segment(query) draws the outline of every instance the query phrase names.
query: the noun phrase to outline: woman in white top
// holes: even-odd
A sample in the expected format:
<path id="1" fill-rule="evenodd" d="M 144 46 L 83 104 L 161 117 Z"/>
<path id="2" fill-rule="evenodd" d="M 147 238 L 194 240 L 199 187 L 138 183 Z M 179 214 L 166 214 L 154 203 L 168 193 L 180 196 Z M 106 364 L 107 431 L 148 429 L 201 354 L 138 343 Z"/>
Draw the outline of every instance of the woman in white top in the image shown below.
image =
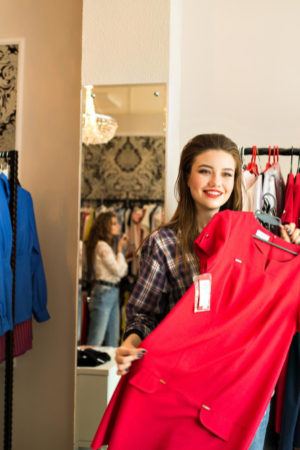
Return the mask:
<path id="1" fill-rule="evenodd" d="M 100 214 L 95 221 L 90 232 L 86 245 L 86 249 L 88 278 L 93 281 L 93 288 L 90 301 L 88 304 L 89 314 L 89 322 L 87 344 L 92 345 L 99 346 L 103 345 L 116 347 L 119 345 L 120 331 L 119 285 L 120 279 L 126 275 L 127 271 L 127 263 L 122 251 L 126 244 L 127 238 L 125 234 L 120 238 L 117 247 L 117 253 L 114 252 L 113 247 L 114 240 L 120 235 L 120 225 L 115 214 L 109 211 Z"/>

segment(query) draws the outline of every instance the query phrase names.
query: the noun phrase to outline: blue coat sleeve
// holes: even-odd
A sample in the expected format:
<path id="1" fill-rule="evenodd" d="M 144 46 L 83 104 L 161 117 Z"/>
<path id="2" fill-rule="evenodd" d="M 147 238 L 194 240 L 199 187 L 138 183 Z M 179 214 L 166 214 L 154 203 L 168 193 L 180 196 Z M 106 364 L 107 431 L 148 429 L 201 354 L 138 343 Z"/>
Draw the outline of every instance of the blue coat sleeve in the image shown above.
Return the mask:
<path id="1" fill-rule="evenodd" d="M 31 196 L 29 194 L 28 199 L 28 206 L 30 214 L 30 225 L 32 234 L 33 242 L 31 257 L 32 285 L 32 307 L 34 318 L 39 322 L 47 321 L 50 317 L 47 308 L 47 294 L 46 281 L 42 259 L 35 220 L 33 204 Z"/>

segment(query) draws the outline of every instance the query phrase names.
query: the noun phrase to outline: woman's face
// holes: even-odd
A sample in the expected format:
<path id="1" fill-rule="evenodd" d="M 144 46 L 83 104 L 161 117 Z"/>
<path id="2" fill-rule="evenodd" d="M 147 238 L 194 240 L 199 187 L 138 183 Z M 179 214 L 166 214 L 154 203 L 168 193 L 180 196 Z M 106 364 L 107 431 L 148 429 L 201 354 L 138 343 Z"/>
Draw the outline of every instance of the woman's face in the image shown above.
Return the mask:
<path id="1" fill-rule="evenodd" d="M 120 225 L 118 221 L 117 217 L 113 216 L 111 220 L 111 230 L 110 232 L 112 236 L 117 236 L 120 234 L 121 228 L 120 230 Z"/>
<path id="2" fill-rule="evenodd" d="M 228 200 L 233 190 L 234 184 L 234 177 L 236 165 L 233 156 L 225 151 L 212 149 L 198 155 L 195 159 L 187 183 L 192 197 L 195 203 L 198 212 L 217 212 Z"/>

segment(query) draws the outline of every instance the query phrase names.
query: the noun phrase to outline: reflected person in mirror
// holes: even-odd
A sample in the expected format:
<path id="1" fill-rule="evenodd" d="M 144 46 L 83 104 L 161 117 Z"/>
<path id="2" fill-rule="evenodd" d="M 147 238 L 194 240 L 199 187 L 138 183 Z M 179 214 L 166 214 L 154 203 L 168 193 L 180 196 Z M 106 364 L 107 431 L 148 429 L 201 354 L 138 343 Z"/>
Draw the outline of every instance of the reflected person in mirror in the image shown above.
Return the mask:
<path id="1" fill-rule="evenodd" d="M 86 256 L 88 279 L 92 281 L 92 290 L 90 300 L 88 304 L 89 316 L 89 321 L 87 341 L 87 345 L 98 346 L 111 346 L 116 347 L 119 345 L 120 333 L 120 317 L 119 294 L 119 287 L 120 279 L 126 275 L 128 267 L 123 251 L 127 243 L 127 235 L 122 235 L 119 240 L 116 253 L 113 249 L 113 244 L 120 234 L 120 225 L 116 216 L 113 212 L 110 211 L 99 214 L 93 225 L 86 243 Z"/>

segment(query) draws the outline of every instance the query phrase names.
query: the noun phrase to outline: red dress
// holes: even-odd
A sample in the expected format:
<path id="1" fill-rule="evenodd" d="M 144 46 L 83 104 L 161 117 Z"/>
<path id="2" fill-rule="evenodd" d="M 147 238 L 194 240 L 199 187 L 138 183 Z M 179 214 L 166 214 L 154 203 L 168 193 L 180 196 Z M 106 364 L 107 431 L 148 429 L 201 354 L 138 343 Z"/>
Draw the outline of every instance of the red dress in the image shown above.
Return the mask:
<path id="1" fill-rule="evenodd" d="M 296 225 L 296 227 L 300 228 L 300 173 L 297 173 L 295 178 L 294 191 L 294 204 L 293 206 L 294 220 L 293 220 Z"/>
<path id="2" fill-rule="evenodd" d="M 294 177 L 293 173 L 289 173 L 287 181 L 284 209 L 283 213 L 281 217 L 281 221 L 284 225 L 286 223 L 290 223 L 294 221 Z"/>
<path id="3" fill-rule="evenodd" d="M 298 246 L 286 242 L 263 228 L 256 220 L 252 213 L 226 211 L 216 214 L 195 242 L 196 251 L 201 261 L 201 267 L 211 278 L 211 293 L 206 289 L 210 283 L 202 284 L 195 282 L 162 322 L 140 345 L 149 351 L 142 359 L 134 363 L 128 375 L 122 377 L 95 435 L 91 448 L 96 449 L 105 444 L 109 444 L 109 450 L 181 450 L 185 448 L 192 450 L 219 450 L 248 449 L 269 403 L 294 333 L 299 330 L 300 308 L 300 295 L 297 277 L 299 273 L 300 251 Z M 284 247 L 296 252 L 296 256 L 255 239 L 253 235 L 262 236 Z M 195 303 L 200 303 L 205 309 L 194 312 Z"/>

